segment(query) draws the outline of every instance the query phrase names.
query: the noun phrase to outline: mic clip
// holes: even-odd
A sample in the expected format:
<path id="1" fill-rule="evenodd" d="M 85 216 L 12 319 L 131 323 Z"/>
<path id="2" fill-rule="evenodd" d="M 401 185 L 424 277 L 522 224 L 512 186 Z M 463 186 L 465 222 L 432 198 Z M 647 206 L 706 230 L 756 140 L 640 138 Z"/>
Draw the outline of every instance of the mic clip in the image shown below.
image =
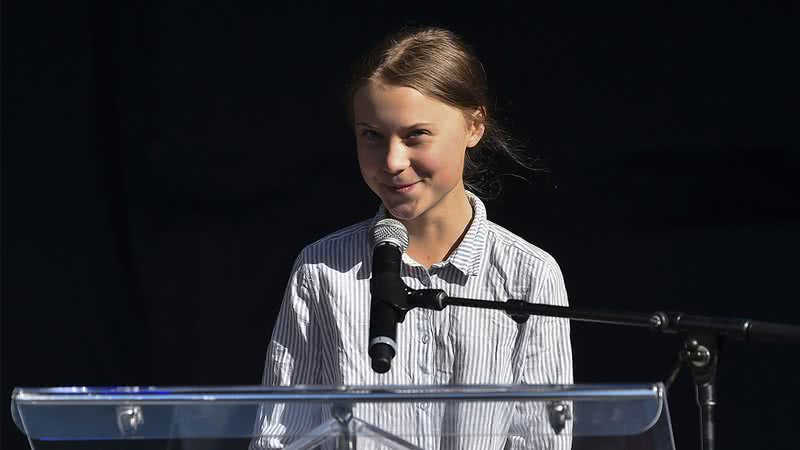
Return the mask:
<path id="1" fill-rule="evenodd" d="M 520 310 L 517 312 L 507 311 L 506 314 L 519 324 L 524 324 L 528 319 L 530 315 L 529 313 L 523 312 L 525 307 L 529 303 L 522 300 L 517 300 L 511 299 L 506 301 L 507 305 L 515 307 Z"/>
<path id="2" fill-rule="evenodd" d="M 413 306 L 440 311 L 444 309 L 446 305 L 445 302 L 447 297 L 443 290 L 439 289 L 425 289 L 413 290 L 409 289 L 408 302 Z"/>
<path id="3" fill-rule="evenodd" d="M 397 322 L 403 322 L 408 311 L 417 307 L 439 311 L 443 310 L 446 306 L 447 296 L 443 290 L 439 289 L 423 289 L 415 290 L 406 286 L 400 277 L 379 276 L 377 280 L 371 283 L 371 292 L 374 300 L 385 303 L 392 307 L 396 312 Z"/>
<path id="4" fill-rule="evenodd" d="M 373 275 L 370 284 L 370 289 L 373 302 L 380 302 L 392 307 L 396 314 L 396 322 L 403 322 L 408 311 L 414 308 L 414 305 L 410 305 L 408 300 L 413 290 L 406 286 L 398 274 L 382 273 Z"/>

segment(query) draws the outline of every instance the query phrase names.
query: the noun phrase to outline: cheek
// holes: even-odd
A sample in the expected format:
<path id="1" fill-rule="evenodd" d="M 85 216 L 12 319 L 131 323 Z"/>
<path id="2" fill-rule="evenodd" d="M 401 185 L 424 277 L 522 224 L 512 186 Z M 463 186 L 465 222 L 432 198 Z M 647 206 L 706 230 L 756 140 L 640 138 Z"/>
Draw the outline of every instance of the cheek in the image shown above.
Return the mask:
<path id="1" fill-rule="evenodd" d="M 366 167 L 371 166 L 371 162 L 367 152 L 361 147 L 357 147 L 357 158 L 359 165 L 363 172 Z"/>
<path id="2" fill-rule="evenodd" d="M 420 171 L 424 176 L 432 177 L 439 182 L 446 184 L 453 184 L 462 178 L 463 172 L 463 154 L 460 154 L 458 149 L 448 149 L 448 151 L 437 154 L 430 154 L 417 158 L 417 164 L 415 168 L 419 174 Z"/>
<path id="3" fill-rule="evenodd" d="M 375 173 L 379 164 L 379 159 L 375 155 L 377 154 L 364 149 L 357 149 L 357 157 L 361 173 L 365 180 L 369 182 L 370 176 L 371 174 Z"/>

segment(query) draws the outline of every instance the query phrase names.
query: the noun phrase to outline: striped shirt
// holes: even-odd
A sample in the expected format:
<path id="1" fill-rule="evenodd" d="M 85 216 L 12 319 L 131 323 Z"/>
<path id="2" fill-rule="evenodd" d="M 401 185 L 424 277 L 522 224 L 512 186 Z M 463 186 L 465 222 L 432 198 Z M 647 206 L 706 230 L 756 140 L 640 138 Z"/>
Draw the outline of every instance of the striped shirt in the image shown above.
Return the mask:
<path id="1" fill-rule="evenodd" d="M 372 371 L 367 351 L 370 307 L 371 252 L 368 235 L 373 224 L 387 216 L 382 205 L 375 217 L 329 235 L 303 249 L 293 267 L 267 353 L 263 383 L 271 386 L 321 385 L 569 384 L 573 382 L 569 320 L 534 316 L 521 325 L 501 311 L 449 306 L 442 311 L 412 309 L 397 327 L 397 353 L 390 371 L 382 375 Z M 454 297 L 501 301 L 516 299 L 537 303 L 567 306 L 567 296 L 560 268 L 549 254 L 487 219 L 482 201 L 468 192 L 474 218 L 462 241 L 449 257 L 427 269 L 403 253 L 400 277 L 412 289 L 436 288 Z M 455 405 L 429 404 L 359 405 L 353 415 L 396 434 L 425 449 L 569 448 L 569 428 L 555 439 L 542 404 L 503 405 L 499 402 Z M 282 444 L 275 436 L 301 434 L 326 420 L 325 411 L 273 405 L 260 411 L 252 448 L 280 448 Z"/>

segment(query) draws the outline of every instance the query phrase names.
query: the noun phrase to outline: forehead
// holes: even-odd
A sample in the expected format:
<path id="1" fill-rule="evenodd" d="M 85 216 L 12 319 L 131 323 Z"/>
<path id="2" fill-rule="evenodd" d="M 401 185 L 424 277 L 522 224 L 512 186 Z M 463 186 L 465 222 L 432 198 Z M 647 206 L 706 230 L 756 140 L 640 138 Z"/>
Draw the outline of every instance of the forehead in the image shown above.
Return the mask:
<path id="1" fill-rule="evenodd" d="M 449 123 L 453 121 L 463 121 L 463 115 L 460 110 L 436 99 L 428 97 L 413 88 L 402 86 L 396 86 L 370 82 L 358 90 L 354 95 L 353 110 L 356 122 L 364 122 L 375 126 L 398 127 L 405 127 L 415 123 Z"/>

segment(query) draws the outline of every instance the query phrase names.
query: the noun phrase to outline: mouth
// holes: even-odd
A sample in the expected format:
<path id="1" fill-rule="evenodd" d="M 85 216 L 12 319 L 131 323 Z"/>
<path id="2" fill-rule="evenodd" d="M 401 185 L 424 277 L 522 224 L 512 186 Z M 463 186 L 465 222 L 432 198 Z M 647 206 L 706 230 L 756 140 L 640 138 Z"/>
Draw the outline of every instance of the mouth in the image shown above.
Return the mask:
<path id="1" fill-rule="evenodd" d="M 394 185 L 396 184 L 387 185 L 390 191 L 399 193 L 403 193 L 411 191 L 419 182 L 420 181 L 416 181 L 416 182 L 408 184 L 402 184 Z"/>

